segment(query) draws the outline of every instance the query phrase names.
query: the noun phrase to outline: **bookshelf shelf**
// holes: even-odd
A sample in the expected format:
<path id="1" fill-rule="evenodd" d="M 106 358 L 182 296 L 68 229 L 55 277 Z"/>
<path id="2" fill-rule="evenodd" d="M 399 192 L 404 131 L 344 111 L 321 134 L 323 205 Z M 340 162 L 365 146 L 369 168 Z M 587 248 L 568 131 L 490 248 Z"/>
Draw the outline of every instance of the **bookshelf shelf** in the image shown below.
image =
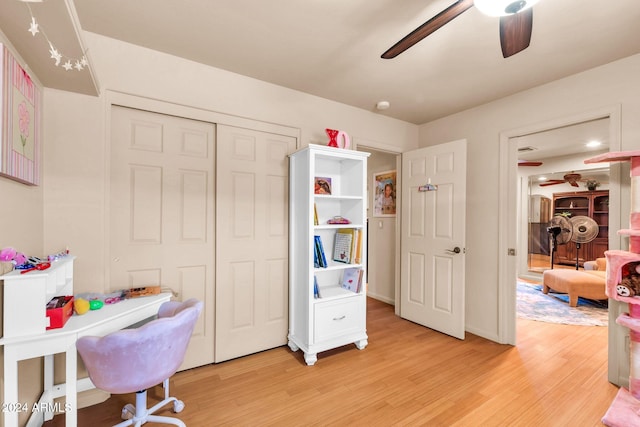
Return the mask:
<path id="1" fill-rule="evenodd" d="M 294 351 L 303 350 L 306 364 L 312 365 L 316 362 L 318 353 L 352 343 L 359 349 L 364 349 L 368 343 L 366 331 L 366 218 L 366 164 L 369 153 L 316 145 L 310 145 L 290 155 L 290 249 L 289 326 L 288 345 Z M 327 224 L 329 220 L 337 216 L 348 219 L 350 224 Z M 324 253 L 324 258 L 316 248 L 320 246 L 316 240 L 320 240 Z M 343 259 L 350 262 L 334 261 L 334 256 L 338 259 Z M 319 191 L 329 194 L 315 194 Z"/>

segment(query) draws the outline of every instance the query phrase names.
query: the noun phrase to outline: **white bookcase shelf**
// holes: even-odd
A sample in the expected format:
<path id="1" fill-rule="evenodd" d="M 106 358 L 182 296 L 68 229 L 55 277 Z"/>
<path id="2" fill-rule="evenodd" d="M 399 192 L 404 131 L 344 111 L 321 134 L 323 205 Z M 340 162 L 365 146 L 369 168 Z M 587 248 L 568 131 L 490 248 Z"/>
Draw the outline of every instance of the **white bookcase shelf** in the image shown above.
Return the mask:
<path id="1" fill-rule="evenodd" d="M 44 333 L 49 324 L 49 320 L 46 315 L 46 303 L 56 296 L 66 296 L 73 295 L 73 263 L 75 256 L 68 255 L 52 262 L 50 267 L 45 270 L 36 270 L 21 274 L 21 270 L 15 270 L 0 277 L 3 282 L 4 301 L 3 310 L 3 338 L 16 337 Z"/>
<path id="2" fill-rule="evenodd" d="M 366 330 L 366 187 L 367 159 L 369 153 L 316 145 L 309 146 L 291 154 L 290 171 L 290 313 L 288 344 L 293 351 L 302 350 L 307 364 L 312 366 L 317 360 L 317 353 L 341 346 L 353 343 L 361 350 L 368 344 Z M 332 260 L 336 234 L 345 229 L 353 229 L 360 233 L 359 262 L 346 263 Z M 361 289 L 357 292 L 343 288 L 344 274 L 351 269 L 361 270 Z M 315 236 L 319 236 L 323 245 L 327 263 L 325 267 L 314 267 Z M 328 178 L 331 182 L 331 194 L 314 194 L 314 184 L 317 177 Z M 327 221 L 336 216 L 349 219 L 350 224 L 328 224 Z M 314 282 L 318 285 L 319 297 L 314 294 Z"/>

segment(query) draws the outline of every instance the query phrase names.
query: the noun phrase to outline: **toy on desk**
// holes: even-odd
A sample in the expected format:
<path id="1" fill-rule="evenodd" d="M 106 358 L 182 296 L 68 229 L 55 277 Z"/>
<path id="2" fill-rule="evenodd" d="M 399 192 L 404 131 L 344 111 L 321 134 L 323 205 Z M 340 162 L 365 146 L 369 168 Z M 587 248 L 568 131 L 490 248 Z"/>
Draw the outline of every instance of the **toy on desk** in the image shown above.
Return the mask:
<path id="1" fill-rule="evenodd" d="M 80 298 L 75 298 L 74 301 L 74 310 L 76 314 L 81 315 L 85 314 L 86 313 L 90 310 L 90 303 L 86 299 Z"/>
<path id="2" fill-rule="evenodd" d="M 75 311 L 79 316 L 91 310 L 97 310 L 101 308 L 106 304 L 114 304 L 123 300 L 130 298 L 159 294 L 161 291 L 161 286 L 146 286 L 148 287 L 131 288 L 118 291 L 109 294 L 89 293 L 76 294 L 74 302 L 74 307 Z"/>
<path id="3" fill-rule="evenodd" d="M 32 267 L 25 269 L 21 271 L 21 274 L 24 274 L 34 270 L 38 270 L 39 271 L 44 270 L 50 268 L 51 264 L 48 262 L 44 262 L 33 265 L 32 266 Z"/>
<path id="4" fill-rule="evenodd" d="M 24 254 L 17 251 L 13 247 L 8 247 L 0 250 L 0 261 L 7 262 L 11 262 L 15 267 L 19 267 L 27 264 L 27 258 Z"/>

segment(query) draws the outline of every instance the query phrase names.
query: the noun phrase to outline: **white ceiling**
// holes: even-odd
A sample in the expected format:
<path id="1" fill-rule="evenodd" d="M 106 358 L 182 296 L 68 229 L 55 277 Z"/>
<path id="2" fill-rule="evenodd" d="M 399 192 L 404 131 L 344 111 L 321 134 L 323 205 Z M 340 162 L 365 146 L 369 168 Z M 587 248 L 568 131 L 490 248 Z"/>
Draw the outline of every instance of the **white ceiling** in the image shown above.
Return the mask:
<path id="1" fill-rule="evenodd" d="M 609 182 L 609 165 L 601 163 L 585 165 L 584 160 L 610 150 L 610 141 L 609 118 L 603 118 L 520 136 L 515 138 L 519 151 L 518 158 L 522 160 L 535 161 L 542 161 L 542 165 L 538 167 L 530 166 L 521 166 L 518 171 L 528 177 L 535 184 L 541 176 L 549 180 L 563 179 L 564 175 L 568 173 L 580 173 L 583 180 L 592 179 L 604 184 Z M 601 145 L 594 147 L 589 147 L 585 144 L 592 141 L 598 141 Z M 521 151 L 525 148 L 530 148 L 530 151 Z"/>
<path id="2" fill-rule="evenodd" d="M 406 34 L 451 4 L 453 0 L 266 0 L 46 0 L 42 3 L 30 3 L 36 19 L 45 23 L 50 40 L 59 37 L 58 47 L 83 50 L 81 37 L 74 42 L 65 40 L 81 29 L 132 43 L 372 111 L 379 100 L 390 101 L 391 108 L 379 113 L 414 123 L 420 124 L 640 52 L 640 2 L 636 0 L 542 0 L 534 6 L 533 33 L 530 48 L 504 60 L 499 47 L 498 19 L 485 16 L 472 8 L 395 59 L 385 60 L 379 56 Z M 24 3 L 17 0 L 1 0 L 0 28 L 19 51 L 45 86 L 86 93 L 98 93 L 90 73 L 62 71 L 51 64 L 47 46 L 41 47 L 28 31 L 30 17 Z"/>

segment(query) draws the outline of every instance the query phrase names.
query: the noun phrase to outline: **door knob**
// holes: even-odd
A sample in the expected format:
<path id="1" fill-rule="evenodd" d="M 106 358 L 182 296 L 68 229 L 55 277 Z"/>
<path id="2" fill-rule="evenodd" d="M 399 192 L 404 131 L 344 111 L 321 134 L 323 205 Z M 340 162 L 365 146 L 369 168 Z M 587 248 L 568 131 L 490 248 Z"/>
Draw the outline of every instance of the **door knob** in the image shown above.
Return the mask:
<path id="1" fill-rule="evenodd" d="M 446 251 L 450 253 L 457 254 L 461 252 L 461 249 L 458 247 L 456 247 L 452 250 L 447 249 Z"/>

